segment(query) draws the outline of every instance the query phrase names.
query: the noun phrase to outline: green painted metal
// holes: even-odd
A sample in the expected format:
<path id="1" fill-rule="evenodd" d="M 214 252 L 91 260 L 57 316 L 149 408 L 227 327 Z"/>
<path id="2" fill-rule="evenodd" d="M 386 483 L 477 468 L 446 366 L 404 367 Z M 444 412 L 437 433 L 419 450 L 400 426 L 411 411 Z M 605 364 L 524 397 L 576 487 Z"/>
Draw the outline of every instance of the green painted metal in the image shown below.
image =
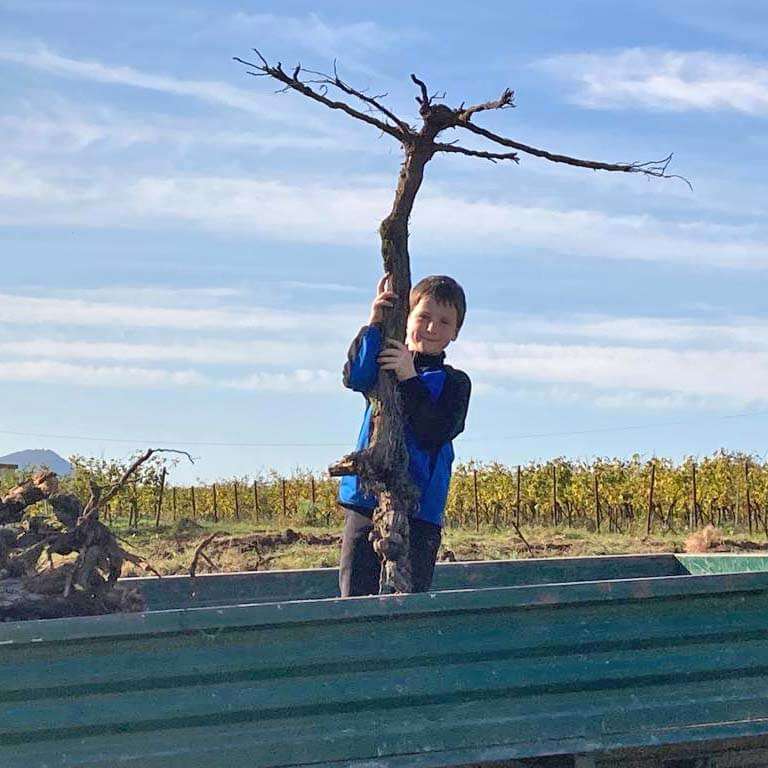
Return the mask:
<path id="1" fill-rule="evenodd" d="M 695 575 L 752 572 L 761 572 L 767 570 L 768 555 L 719 553 L 715 554 L 697 555 L 675 555 L 682 567 L 683 571 Z"/>
<path id="2" fill-rule="evenodd" d="M 552 558 L 529 560 L 465 562 L 437 564 L 433 588 L 437 591 L 588 581 L 680 575 L 688 573 L 674 554 L 658 555 L 626 555 L 606 557 Z M 322 569 L 203 575 L 195 578 L 176 576 L 159 579 L 148 578 L 124 579 L 125 584 L 139 584 L 151 610 L 328 598 L 338 596 L 338 569 Z"/>
<path id="3" fill-rule="evenodd" d="M 260 593 L 268 602 L 151 611 L 139 614 L 0 624 L 0 765 L 4 767 L 223 766 L 301 766 L 383 768 L 446 766 L 558 754 L 595 755 L 621 749 L 768 735 L 768 557 L 759 572 L 682 575 L 693 560 L 627 559 L 623 574 L 614 558 L 559 561 L 469 565 L 441 571 L 441 579 L 461 578 L 474 586 L 419 595 L 272 601 L 277 589 L 274 579 Z M 659 569 L 664 575 L 622 578 L 632 567 Z M 327 572 L 298 575 L 297 594 L 306 595 L 299 583 L 330 578 Z M 188 586 L 162 579 L 185 601 Z M 516 585 L 477 587 L 492 577 Z M 214 582 L 219 595 L 230 586 Z"/>

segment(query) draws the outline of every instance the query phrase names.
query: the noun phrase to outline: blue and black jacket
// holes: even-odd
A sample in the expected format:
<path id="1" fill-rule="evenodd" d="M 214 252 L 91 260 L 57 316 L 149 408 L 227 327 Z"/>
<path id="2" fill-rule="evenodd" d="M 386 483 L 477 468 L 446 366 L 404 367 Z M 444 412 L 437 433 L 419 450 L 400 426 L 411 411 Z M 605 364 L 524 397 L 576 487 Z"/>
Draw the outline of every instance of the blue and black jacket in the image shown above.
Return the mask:
<path id="1" fill-rule="evenodd" d="M 409 469 L 411 478 L 421 493 L 418 507 L 410 513 L 416 518 L 441 527 L 448 491 L 454 454 L 451 441 L 463 431 L 471 389 L 469 377 L 463 372 L 444 364 L 445 353 L 434 356 L 417 353 L 413 359 L 418 376 L 398 383 L 405 416 L 405 440 L 409 455 Z M 343 382 L 346 387 L 362 393 L 366 399 L 366 408 L 355 450 L 361 450 L 368 446 L 372 425 L 372 409 L 368 393 L 376 383 L 379 371 L 377 358 L 382 348 L 382 335 L 379 325 L 369 325 L 362 328 L 351 344 L 343 374 Z M 377 503 L 376 496 L 363 492 L 356 474 L 342 477 L 339 492 L 339 504 L 370 516 Z"/>

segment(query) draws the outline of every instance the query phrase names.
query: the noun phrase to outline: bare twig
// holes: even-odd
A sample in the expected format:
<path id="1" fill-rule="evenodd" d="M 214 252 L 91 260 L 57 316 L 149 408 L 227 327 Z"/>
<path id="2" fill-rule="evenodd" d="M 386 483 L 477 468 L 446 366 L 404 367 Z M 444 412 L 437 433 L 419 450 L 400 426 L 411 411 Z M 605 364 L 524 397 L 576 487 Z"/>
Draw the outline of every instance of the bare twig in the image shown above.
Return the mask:
<path id="1" fill-rule="evenodd" d="M 292 89 L 332 109 L 340 110 L 352 117 L 374 126 L 402 142 L 406 142 L 409 138 L 400 125 L 402 121 L 398 120 L 398 124 L 394 126 L 377 118 L 360 111 L 341 101 L 335 101 L 315 90 L 305 83 L 285 72 L 279 63 L 275 66 L 269 65 L 259 51 L 254 50 L 262 63 L 258 64 L 237 57 L 233 57 L 235 61 L 253 68 L 262 73 L 272 77 L 285 85 L 287 89 Z M 382 109 L 381 105 L 363 94 L 346 86 L 346 92 L 357 97 Z M 338 85 L 335 79 L 329 79 L 328 84 L 335 85 L 344 91 L 344 87 Z"/>
<path id="2" fill-rule="evenodd" d="M 88 481 L 90 493 L 90 497 L 83 510 L 84 515 L 88 514 L 99 506 L 102 490 L 90 477 Z"/>
<path id="3" fill-rule="evenodd" d="M 469 122 L 458 121 L 456 126 L 467 130 L 475 134 L 501 145 L 515 149 L 521 152 L 553 162 L 595 170 L 631 173 L 637 173 L 662 178 L 677 178 L 683 181 L 692 189 L 690 181 L 683 176 L 668 174 L 667 170 L 672 158 L 672 154 L 658 161 L 626 163 L 608 163 L 599 161 L 585 160 L 565 155 L 554 153 L 538 148 L 501 136 Z"/>
<path id="4" fill-rule="evenodd" d="M 190 566 L 189 577 L 195 578 L 198 565 L 198 561 L 203 554 L 203 550 L 218 536 L 224 532 L 219 531 L 215 531 L 203 540 L 196 549 Z"/>
<path id="5" fill-rule="evenodd" d="M 510 519 L 509 521 L 515 531 L 517 535 L 527 548 L 530 555 L 533 556 L 534 552 L 533 548 L 523 535 L 521 530 L 518 524 L 514 520 Z"/>
<path id="6" fill-rule="evenodd" d="M 311 82 L 324 85 L 332 85 L 347 94 L 357 98 L 367 104 L 373 109 L 377 110 L 394 122 L 397 127 L 407 136 L 413 133 L 412 127 L 388 108 L 383 105 L 379 100 L 389 95 L 386 92 L 375 96 L 369 96 L 363 91 L 353 88 L 338 76 L 335 61 L 334 63 L 334 75 L 332 76 L 315 70 L 303 69 L 302 71 L 318 76 L 321 79 L 311 81 Z"/>
<path id="7" fill-rule="evenodd" d="M 183 455 L 187 457 L 191 463 L 195 463 L 193 457 L 186 451 L 174 449 L 149 449 L 144 453 L 138 457 L 124 473 L 123 475 L 97 502 L 99 506 L 106 504 L 117 494 L 138 468 L 152 457 L 155 453 L 174 453 Z"/>

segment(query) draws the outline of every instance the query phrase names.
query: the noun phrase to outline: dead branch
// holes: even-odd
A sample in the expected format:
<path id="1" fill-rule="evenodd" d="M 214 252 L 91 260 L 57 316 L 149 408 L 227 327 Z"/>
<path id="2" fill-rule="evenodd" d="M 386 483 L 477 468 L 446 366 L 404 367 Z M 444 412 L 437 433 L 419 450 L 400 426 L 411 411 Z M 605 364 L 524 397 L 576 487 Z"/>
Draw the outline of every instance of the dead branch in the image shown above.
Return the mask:
<path id="1" fill-rule="evenodd" d="M 386 96 L 386 93 L 375 96 L 369 96 L 363 91 L 353 88 L 339 77 L 336 68 L 336 63 L 334 62 L 334 76 L 313 70 L 297 68 L 294 72 L 294 80 L 301 71 L 317 76 L 318 80 L 306 81 L 311 83 L 334 86 L 345 93 L 359 99 L 391 120 L 403 133 L 407 137 L 412 136 L 414 132 L 410 125 L 381 103 L 380 99 Z"/>
<path id="2" fill-rule="evenodd" d="M 520 163 L 518 154 L 514 152 L 508 153 L 498 153 L 469 149 L 457 145 L 452 143 L 434 143 L 435 151 L 450 153 L 457 153 L 489 160 L 494 163 L 499 160 L 510 160 L 516 163 Z"/>
<path id="3" fill-rule="evenodd" d="M 196 575 L 198 564 L 198 562 L 201 556 L 210 562 L 207 557 L 204 556 L 203 551 L 216 537 L 224 533 L 220 531 L 215 531 L 203 540 L 196 549 L 190 566 L 189 575 L 193 579 Z"/>
<path id="4" fill-rule="evenodd" d="M 473 115 L 482 111 L 510 108 L 514 108 L 514 91 L 508 88 L 502 92 L 499 99 L 476 105 L 470 107 L 465 109 L 463 104 L 459 107 L 457 116 L 460 121 L 469 122 Z"/>
<path id="5" fill-rule="evenodd" d="M 521 152 L 553 162 L 583 168 L 613 172 L 636 173 L 659 178 L 676 178 L 682 180 L 692 189 L 690 181 L 684 177 L 676 174 L 668 174 L 667 171 L 673 156 L 672 153 L 660 160 L 656 161 L 625 163 L 608 163 L 600 161 L 585 160 L 566 155 L 554 153 L 519 142 L 499 135 L 472 123 L 457 120 L 456 127 L 465 129 L 475 134 L 501 145 L 515 149 Z"/>
<path id="6" fill-rule="evenodd" d="M 122 477 L 96 502 L 101 506 L 111 501 L 127 482 L 137 469 L 156 453 L 174 453 L 186 456 L 190 462 L 194 464 L 194 460 L 188 452 L 182 450 L 172 449 L 148 449 L 145 453 L 138 457 L 124 473 Z"/>
<path id="7" fill-rule="evenodd" d="M 410 76 L 412 81 L 419 86 L 422 95 L 415 97 L 417 102 L 422 109 L 427 108 L 431 105 L 431 102 L 426 85 L 426 84 L 413 73 Z"/>
<path id="8" fill-rule="evenodd" d="M 510 519 L 509 521 L 515 531 L 517 535 L 526 547 L 529 553 L 532 557 L 535 554 L 533 548 L 524 536 L 518 524 L 514 520 Z"/>
<path id="9" fill-rule="evenodd" d="M 291 89 L 334 110 L 340 110 L 356 119 L 369 124 L 390 135 L 402 142 L 408 142 L 410 137 L 403 127 L 406 123 L 397 118 L 397 125 L 393 125 L 358 110 L 343 101 L 336 101 L 315 90 L 299 79 L 301 66 L 294 70 L 294 76 L 290 75 L 283 70 L 280 62 L 275 66 L 268 64 L 258 50 L 254 49 L 262 64 L 257 64 L 237 57 L 233 57 L 236 62 L 253 68 L 257 72 L 249 71 L 248 74 L 258 74 L 270 76 L 282 83 L 286 89 Z M 339 85 L 333 77 L 322 81 L 322 85 L 333 85 L 346 93 L 374 106 L 382 112 L 386 109 L 374 99 L 344 84 Z"/>

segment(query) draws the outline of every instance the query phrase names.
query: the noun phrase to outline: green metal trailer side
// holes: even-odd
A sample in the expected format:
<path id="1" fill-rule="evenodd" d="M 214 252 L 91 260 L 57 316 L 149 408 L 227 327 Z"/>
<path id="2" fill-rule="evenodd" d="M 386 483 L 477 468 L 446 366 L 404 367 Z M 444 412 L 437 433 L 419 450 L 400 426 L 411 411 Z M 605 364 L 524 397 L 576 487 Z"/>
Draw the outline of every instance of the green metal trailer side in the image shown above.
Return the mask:
<path id="1" fill-rule="evenodd" d="M 142 582 L 154 609 L 138 614 L 0 624 L 0 767 L 34 766 L 257 767 L 297 766 L 379 768 L 447 766 L 545 758 L 585 765 L 611 765 L 607 760 L 662 760 L 683 750 L 689 755 L 724 748 L 720 753 L 761 755 L 768 730 L 768 558 L 651 556 L 644 558 L 596 558 L 441 566 L 436 584 L 442 590 L 418 595 L 339 599 L 315 596 L 332 585 L 332 570 L 294 575 L 256 574 Z M 313 598 L 286 600 L 280 578 L 291 584 L 294 596 Z M 215 604 L 228 593 L 233 604 Z"/>

